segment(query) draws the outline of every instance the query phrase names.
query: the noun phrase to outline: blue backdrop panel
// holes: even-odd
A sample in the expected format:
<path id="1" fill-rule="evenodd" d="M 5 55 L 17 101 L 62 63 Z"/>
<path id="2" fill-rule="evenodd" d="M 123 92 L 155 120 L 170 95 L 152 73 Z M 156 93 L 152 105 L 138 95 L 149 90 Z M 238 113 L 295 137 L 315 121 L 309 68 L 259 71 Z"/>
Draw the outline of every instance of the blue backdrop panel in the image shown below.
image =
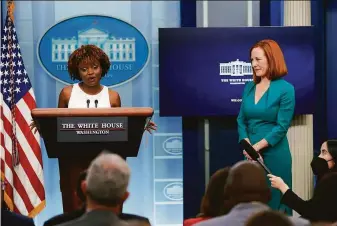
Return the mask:
<path id="1" fill-rule="evenodd" d="M 314 99 L 314 64 L 315 64 L 312 27 L 255 27 L 253 28 L 194 28 L 160 29 L 159 36 L 159 67 L 160 76 L 159 80 L 160 92 L 160 115 L 165 116 L 216 116 L 237 115 L 240 107 L 241 97 L 245 83 L 252 80 L 252 71 L 250 62 L 249 49 L 256 42 L 263 39 L 273 39 L 279 43 L 283 51 L 288 69 L 288 75 L 284 78 L 294 85 L 296 90 L 296 114 L 311 114 L 314 110 L 314 102 L 310 100 Z"/>

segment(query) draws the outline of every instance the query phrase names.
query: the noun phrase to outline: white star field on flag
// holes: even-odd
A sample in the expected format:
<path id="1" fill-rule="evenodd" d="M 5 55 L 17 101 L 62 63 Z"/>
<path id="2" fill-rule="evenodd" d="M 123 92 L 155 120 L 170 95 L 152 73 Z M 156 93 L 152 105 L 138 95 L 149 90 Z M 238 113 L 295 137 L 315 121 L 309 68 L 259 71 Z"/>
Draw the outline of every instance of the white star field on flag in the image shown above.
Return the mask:
<path id="1" fill-rule="evenodd" d="M 22 97 L 31 87 L 28 76 L 27 72 L 22 61 L 22 57 L 20 51 L 20 47 L 17 41 L 15 30 L 10 27 L 5 26 L 3 30 L 3 34 L 1 38 L 4 42 L 1 47 L 0 66 L 0 78 L 1 91 L 3 95 L 3 99 L 10 108 L 11 103 L 12 93 L 15 92 L 14 99 L 16 104 Z M 10 72 L 11 67 L 13 67 L 13 73 L 11 76 Z M 11 37 L 11 44 L 9 44 L 9 34 Z"/>

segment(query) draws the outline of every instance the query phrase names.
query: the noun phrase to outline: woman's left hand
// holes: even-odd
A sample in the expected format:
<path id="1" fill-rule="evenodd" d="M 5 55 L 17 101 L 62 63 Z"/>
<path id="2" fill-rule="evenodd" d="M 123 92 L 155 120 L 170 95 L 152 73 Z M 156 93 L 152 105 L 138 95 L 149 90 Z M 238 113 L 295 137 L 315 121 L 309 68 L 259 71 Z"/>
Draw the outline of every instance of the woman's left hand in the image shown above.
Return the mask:
<path id="1" fill-rule="evenodd" d="M 147 124 L 146 129 L 150 134 L 152 134 L 152 130 L 157 130 L 157 125 L 153 122 L 151 121 Z"/>
<path id="2" fill-rule="evenodd" d="M 253 145 L 253 147 L 259 154 L 262 150 L 263 152 L 263 149 L 268 147 L 268 142 L 264 139 L 261 140 Z"/>
<path id="3" fill-rule="evenodd" d="M 270 181 L 271 181 L 271 185 L 272 187 L 277 189 L 281 191 L 283 195 L 289 188 L 288 185 L 284 182 L 282 178 L 275 176 L 271 174 L 266 175 L 268 176 Z"/>
<path id="4" fill-rule="evenodd" d="M 254 149 L 258 154 L 260 159 L 263 161 L 263 158 L 259 151 L 260 151 L 261 147 L 260 149 L 259 143 L 257 143 L 252 146 Z"/>

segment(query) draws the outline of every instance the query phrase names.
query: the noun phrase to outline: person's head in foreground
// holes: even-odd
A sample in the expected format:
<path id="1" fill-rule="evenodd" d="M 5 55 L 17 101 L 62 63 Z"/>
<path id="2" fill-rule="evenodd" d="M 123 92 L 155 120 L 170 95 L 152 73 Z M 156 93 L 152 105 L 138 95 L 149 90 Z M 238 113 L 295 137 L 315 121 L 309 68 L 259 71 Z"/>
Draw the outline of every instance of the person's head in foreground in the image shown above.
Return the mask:
<path id="1" fill-rule="evenodd" d="M 225 205 L 225 201 L 224 200 L 226 199 L 224 191 L 224 187 L 226 183 L 230 168 L 226 167 L 218 170 L 212 175 L 207 186 L 207 188 L 204 196 L 203 197 L 201 204 L 201 213 L 203 217 L 215 217 L 223 215 L 229 212 L 229 208 Z"/>
<path id="2" fill-rule="evenodd" d="M 244 225 L 247 226 L 293 226 L 293 224 L 288 217 L 287 217 L 283 214 L 282 213 L 270 210 L 266 210 L 268 211 L 262 211 L 255 214 L 248 219 L 246 224 Z"/>
<path id="3" fill-rule="evenodd" d="M 87 171 L 87 175 L 86 179 L 82 184 L 82 190 L 86 196 L 87 210 L 100 209 L 106 209 L 111 210 L 117 214 L 119 214 L 122 205 L 129 195 L 127 189 L 129 182 L 130 174 L 130 170 L 125 160 L 118 155 L 106 152 L 104 152 L 101 154 L 92 161 Z"/>
<path id="4" fill-rule="evenodd" d="M 238 204 L 242 203 L 259 202 L 265 204 L 267 204 L 271 198 L 271 192 L 268 186 L 264 170 L 261 166 L 254 162 L 240 161 L 232 167 L 229 173 L 225 187 L 225 194 L 228 195 L 228 200 L 232 207 Z"/>
<path id="5" fill-rule="evenodd" d="M 314 174 L 320 177 L 324 176 L 326 173 L 331 172 L 337 172 L 336 161 L 335 163 L 337 156 L 337 140 L 326 140 L 321 146 L 321 148 L 319 156 L 313 158 L 312 163 L 311 161 L 311 166 Z"/>

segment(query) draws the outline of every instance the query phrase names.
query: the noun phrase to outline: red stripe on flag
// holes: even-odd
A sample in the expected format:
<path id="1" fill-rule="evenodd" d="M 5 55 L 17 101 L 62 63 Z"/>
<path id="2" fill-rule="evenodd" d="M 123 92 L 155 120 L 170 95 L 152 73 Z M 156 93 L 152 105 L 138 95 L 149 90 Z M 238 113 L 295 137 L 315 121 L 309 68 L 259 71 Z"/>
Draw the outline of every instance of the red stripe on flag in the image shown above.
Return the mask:
<path id="1" fill-rule="evenodd" d="M 9 197 L 13 197 L 13 190 L 11 186 L 7 186 L 6 188 L 6 192 Z M 5 177 L 5 181 L 8 185 L 9 183 L 9 182 L 7 178 Z M 2 163 L 4 167 L 4 161 L 2 158 L 1 165 Z M 4 137 L 2 133 L 1 134 L 1 139 Z M 2 172 L 4 173 L 5 176 L 5 170 L 5 168 Z M 7 164 L 8 165 L 7 161 L 5 160 Z M 2 157 L 5 158 L 5 156 Z M 6 148 L 5 151 L 6 153 Z M 11 182 L 12 184 L 12 181 Z"/>
<path id="2" fill-rule="evenodd" d="M 36 102 L 34 98 L 32 96 L 29 91 L 28 91 L 23 98 L 26 103 L 28 106 L 30 110 L 31 110 L 35 108 L 36 108 Z"/>
<path id="3" fill-rule="evenodd" d="M 15 171 L 12 167 L 12 159 L 11 155 L 8 150 L 4 146 L 5 154 L 5 158 L 6 162 L 9 167 L 11 171 L 13 176 L 13 180 L 12 182 L 7 184 L 6 188 L 6 192 L 8 196 L 12 199 L 13 204 L 15 205 L 14 200 L 15 195 L 12 187 L 11 184 L 12 183 L 18 194 L 22 199 L 24 203 L 26 209 L 28 210 L 28 209 L 32 210 L 34 208 L 33 205 L 32 205 L 27 193 L 18 176 Z M 4 138 L 4 136 L 2 133 L 2 138 Z"/>
<path id="4" fill-rule="evenodd" d="M 21 113 L 20 109 L 16 106 L 15 111 L 16 109 L 16 121 L 18 126 L 19 126 L 27 141 L 27 142 L 33 151 L 35 155 L 41 166 L 42 167 L 43 167 L 42 162 L 42 158 L 40 146 L 36 139 L 35 138 L 29 126 L 24 118 Z M 21 141 L 19 140 L 18 140 L 19 142 Z"/>
<path id="5" fill-rule="evenodd" d="M 16 190 L 18 194 L 22 199 L 26 209 L 29 212 L 34 209 L 34 206 L 33 206 L 25 188 L 14 169 L 12 170 L 14 178 L 14 182 L 13 183 Z M 14 193 L 13 199 L 15 198 L 15 194 Z M 17 205 L 14 202 L 15 206 Z"/>
<path id="6" fill-rule="evenodd" d="M 20 159 L 20 163 L 25 171 L 27 175 L 32 186 L 40 199 L 40 200 L 44 200 L 45 198 L 44 188 L 42 184 L 36 174 L 36 173 L 30 164 L 30 163 L 20 144 L 19 142 L 18 144 L 18 148 Z"/>
<path id="7" fill-rule="evenodd" d="M 30 182 L 30 183 L 41 200 L 44 200 L 45 198 L 44 188 L 41 182 L 40 181 L 26 156 L 26 155 L 22 149 L 22 148 L 19 140 L 18 145 L 18 150 L 20 158 L 20 163 L 26 174 L 27 175 Z M 11 125 L 5 116 L 3 119 L 4 128 L 7 134 L 9 134 L 9 131 L 6 131 L 8 130 L 6 129 L 11 127 Z"/>
<path id="8" fill-rule="evenodd" d="M 1 172 L 3 172 L 4 174 L 5 170 L 5 166 L 3 160 L 4 162 L 4 159 L 1 155 Z M 2 136 L 2 133 L 1 134 Z M 1 137 L 1 139 L 2 139 L 2 138 Z"/>
<path id="9" fill-rule="evenodd" d="M 14 207 L 14 212 L 19 213 L 20 213 L 20 212 L 16 205 Z"/>

